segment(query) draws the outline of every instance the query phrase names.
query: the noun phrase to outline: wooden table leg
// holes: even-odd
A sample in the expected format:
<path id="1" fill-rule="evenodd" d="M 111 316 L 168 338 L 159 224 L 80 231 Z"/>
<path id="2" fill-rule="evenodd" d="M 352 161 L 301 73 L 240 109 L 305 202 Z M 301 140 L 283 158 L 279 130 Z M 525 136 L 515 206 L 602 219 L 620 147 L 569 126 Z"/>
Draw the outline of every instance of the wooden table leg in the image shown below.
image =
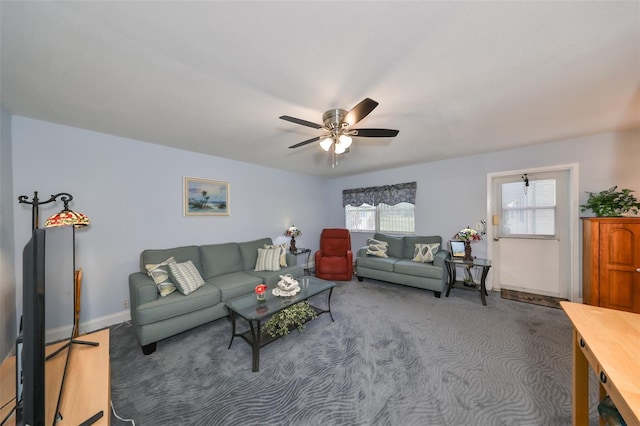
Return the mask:
<path id="1" fill-rule="evenodd" d="M 580 426 L 589 424 L 589 394 L 588 390 L 589 384 L 589 367 L 588 362 L 580 346 L 577 330 L 573 328 L 573 346 L 572 350 L 573 354 L 573 362 L 572 383 L 573 391 L 572 395 L 573 403 L 573 410 L 572 417 L 574 426 Z"/>

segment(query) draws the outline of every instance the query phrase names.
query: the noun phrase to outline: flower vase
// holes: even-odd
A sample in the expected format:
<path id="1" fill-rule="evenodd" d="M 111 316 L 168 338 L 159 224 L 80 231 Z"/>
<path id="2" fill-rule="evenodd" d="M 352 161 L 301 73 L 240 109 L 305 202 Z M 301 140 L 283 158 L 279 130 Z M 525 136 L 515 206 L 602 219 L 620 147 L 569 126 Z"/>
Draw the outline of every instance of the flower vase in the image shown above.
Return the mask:
<path id="1" fill-rule="evenodd" d="M 468 261 L 473 261 L 474 259 L 472 255 L 472 250 L 470 241 L 465 241 L 464 244 L 464 255 L 463 260 Z"/>

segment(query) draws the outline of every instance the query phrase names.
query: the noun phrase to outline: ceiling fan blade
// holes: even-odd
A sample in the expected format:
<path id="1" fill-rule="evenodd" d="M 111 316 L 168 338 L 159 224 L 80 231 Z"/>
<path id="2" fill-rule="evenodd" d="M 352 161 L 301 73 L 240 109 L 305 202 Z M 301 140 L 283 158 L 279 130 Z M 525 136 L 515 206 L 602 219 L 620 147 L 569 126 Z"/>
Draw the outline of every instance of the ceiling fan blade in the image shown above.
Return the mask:
<path id="1" fill-rule="evenodd" d="M 323 126 L 319 124 L 289 116 L 284 115 L 279 117 L 281 119 L 298 124 L 305 126 L 310 127 L 317 129 L 321 129 Z"/>
<path id="2" fill-rule="evenodd" d="M 366 98 L 358 104 L 347 113 L 341 123 L 346 123 L 351 126 L 355 125 L 356 123 L 360 121 L 373 111 L 378 105 L 379 103 L 369 98 Z"/>
<path id="3" fill-rule="evenodd" d="M 300 147 L 317 141 L 321 139 L 323 137 L 319 136 L 304 141 L 297 144 L 293 145 L 289 147 L 291 149 Z"/>
<path id="4" fill-rule="evenodd" d="M 396 137 L 400 130 L 388 129 L 367 128 L 365 129 L 352 129 L 355 131 L 354 136 L 363 137 Z"/>

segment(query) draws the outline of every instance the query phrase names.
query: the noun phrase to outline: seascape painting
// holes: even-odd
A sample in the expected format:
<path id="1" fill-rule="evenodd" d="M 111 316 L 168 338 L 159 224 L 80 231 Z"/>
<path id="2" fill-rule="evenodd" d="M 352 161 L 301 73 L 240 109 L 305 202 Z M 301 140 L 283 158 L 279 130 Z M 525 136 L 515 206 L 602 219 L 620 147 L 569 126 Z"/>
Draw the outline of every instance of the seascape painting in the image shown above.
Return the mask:
<path id="1" fill-rule="evenodd" d="M 191 216 L 229 215 L 229 183 L 225 182 L 189 177 L 184 177 L 184 216 Z"/>

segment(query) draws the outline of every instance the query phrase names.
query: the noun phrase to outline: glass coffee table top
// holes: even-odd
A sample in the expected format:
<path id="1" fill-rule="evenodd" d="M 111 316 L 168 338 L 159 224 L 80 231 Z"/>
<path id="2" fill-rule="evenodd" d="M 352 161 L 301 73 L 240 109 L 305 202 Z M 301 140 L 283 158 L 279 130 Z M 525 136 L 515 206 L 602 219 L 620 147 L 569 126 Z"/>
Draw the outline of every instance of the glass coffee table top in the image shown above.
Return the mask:
<path id="1" fill-rule="evenodd" d="M 304 276 L 297 279 L 300 287 L 300 291 L 296 295 L 288 297 L 276 296 L 272 293 L 273 288 L 269 288 L 266 293 L 266 300 L 259 302 L 255 294 L 250 294 L 233 299 L 225 303 L 228 308 L 234 311 L 234 313 L 250 321 L 262 320 L 279 311 L 289 306 L 331 289 L 336 286 L 334 282 L 322 280 L 314 277 Z"/>

